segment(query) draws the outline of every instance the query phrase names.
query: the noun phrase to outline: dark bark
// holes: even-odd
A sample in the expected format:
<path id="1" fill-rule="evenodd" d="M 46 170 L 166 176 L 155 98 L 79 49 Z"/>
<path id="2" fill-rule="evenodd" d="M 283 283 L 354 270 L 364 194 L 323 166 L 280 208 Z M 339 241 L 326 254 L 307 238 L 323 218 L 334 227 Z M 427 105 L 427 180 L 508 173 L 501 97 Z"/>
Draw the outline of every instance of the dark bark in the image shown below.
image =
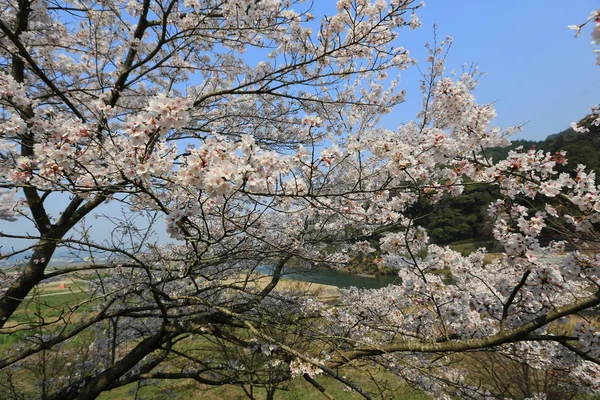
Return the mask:
<path id="1" fill-rule="evenodd" d="M 25 269 L 11 285 L 7 291 L 0 299 L 0 327 L 1 329 L 28 294 L 39 282 L 45 278 L 44 272 L 58 245 L 63 236 L 75 225 L 90 212 L 105 200 L 106 196 L 99 195 L 76 210 L 70 211 L 68 206 L 67 210 L 71 214 L 69 219 L 61 219 L 57 225 L 51 225 L 48 230 L 40 231 L 42 237 L 39 241 Z M 29 205 L 33 215 L 37 213 L 43 217 L 48 218 L 41 202 L 34 201 Z M 33 196 L 38 196 L 37 192 L 34 188 L 30 188 Z M 37 210 L 34 214 L 34 209 Z"/>
<path id="2" fill-rule="evenodd" d="M 162 331 L 142 341 L 124 357 L 113 365 L 94 377 L 83 381 L 79 381 L 66 388 L 50 396 L 47 400 L 89 400 L 94 399 L 110 387 L 113 383 L 124 375 L 136 365 L 145 357 L 161 347 L 163 343 L 173 335 Z"/>

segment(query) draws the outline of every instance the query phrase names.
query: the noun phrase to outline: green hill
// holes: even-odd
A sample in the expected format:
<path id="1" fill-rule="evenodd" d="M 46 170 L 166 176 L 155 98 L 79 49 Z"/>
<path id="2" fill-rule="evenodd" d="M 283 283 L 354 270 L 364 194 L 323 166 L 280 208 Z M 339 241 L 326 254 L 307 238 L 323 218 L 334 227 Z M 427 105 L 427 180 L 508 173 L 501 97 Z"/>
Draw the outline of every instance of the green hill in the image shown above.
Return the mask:
<path id="1" fill-rule="evenodd" d="M 420 225 L 426 228 L 433 242 L 440 244 L 447 244 L 452 242 L 472 240 L 487 245 L 492 243 L 492 224 L 487 214 L 487 208 L 491 201 L 499 196 L 499 191 L 495 186 L 483 185 L 473 185 L 466 187 L 462 195 L 455 197 L 447 196 L 434 206 L 428 207 L 424 211 L 418 221 Z M 516 140 L 509 147 L 487 149 L 486 155 L 496 161 L 504 159 L 510 150 L 522 146 L 525 150 L 533 148 L 553 153 L 563 150 L 567 152 L 568 165 L 564 167 L 565 171 L 573 170 L 578 164 L 583 164 L 600 175 L 600 126 L 591 125 L 595 117 L 587 116 L 578 123 L 588 128 L 589 132 L 579 133 L 570 128 L 556 134 L 552 134 L 542 141 Z"/>
<path id="2" fill-rule="evenodd" d="M 495 160 L 499 160 L 505 158 L 510 150 L 522 145 L 524 149 L 535 148 L 553 153 L 562 150 L 566 151 L 570 169 L 572 169 L 579 164 L 583 164 L 595 171 L 600 171 L 600 127 L 592 124 L 594 117 L 589 115 L 579 122 L 579 126 L 584 126 L 590 130 L 586 133 L 579 133 L 570 128 L 558 133 L 550 135 L 544 140 L 540 141 L 518 140 L 513 141 L 512 145 L 504 148 L 495 148 L 486 150 L 486 154 Z"/>

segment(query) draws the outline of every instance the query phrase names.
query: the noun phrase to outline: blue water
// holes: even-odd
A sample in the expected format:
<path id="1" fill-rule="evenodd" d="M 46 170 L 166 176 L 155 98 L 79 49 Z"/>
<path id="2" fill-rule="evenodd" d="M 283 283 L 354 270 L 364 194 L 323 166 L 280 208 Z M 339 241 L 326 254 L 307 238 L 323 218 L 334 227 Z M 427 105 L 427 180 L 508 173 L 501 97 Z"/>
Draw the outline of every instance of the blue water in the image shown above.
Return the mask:
<path id="1" fill-rule="evenodd" d="M 306 282 L 335 286 L 341 288 L 357 287 L 359 288 L 374 289 L 384 287 L 394 283 L 398 283 L 400 279 L 396 276 L 379 276 L 371 277 L 361 276 L 341 271 L 320 269 L 308 270 L 301 270 L 294 268 L 286 268 L 282 279 Z M 273 269 L 271 266 L 259 266 L 256 271 L 263 274 L 272 275 Z"/>

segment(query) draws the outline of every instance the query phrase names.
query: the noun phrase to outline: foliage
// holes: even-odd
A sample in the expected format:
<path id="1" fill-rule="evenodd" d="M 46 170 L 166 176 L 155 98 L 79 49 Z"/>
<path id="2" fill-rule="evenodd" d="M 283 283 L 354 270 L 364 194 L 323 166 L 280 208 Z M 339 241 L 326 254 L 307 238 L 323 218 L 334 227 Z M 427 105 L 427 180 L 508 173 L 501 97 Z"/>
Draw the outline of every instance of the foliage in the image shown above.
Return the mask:
<path id="1" fill-rule="evenodd" d="M 492 163 L 484 150 L 506 145 L 512 129 L 493 128 L 494 106 L 475 102 L 476 73 L 445 75 L 443 63 L 451 38 L 428 44 L 427 68 L 422 68 L 423 109 L 410 121 L 393 131 L 379 127 L 380 117 L 404 101 L 398 74 L 416 62 L 398 40 L 420 25 L 413 0 L 338 0 L 335 13 L 318 21 L 302 1 L 270 0 L 18 1 L 0 0 L 0 218 L 15 221 L 0 236 L 21 244 L 3 248 L 2 259 L 28 254 L 22 266 L 0 274 L 0 336 L 11 335 L 19 344 L 2 353 L 0 383 L 7 397 L 35 396 L 47 399 L 91 399 L 113 390 L 150 381 L 190 380 L 207 385 L 263 389 L 269 398 L 295 378 L 302 378 L 316 390 L 332 397 L 315 377 L 325 374 L 364 398 L 384 397 L 390 389 L 369 374 L 370 387 L 349 378 L 343 372 L 355 366 L 366 373 L 376 366 L 437 397 L 458 394 L 487 399 L 489 394 L 454 361 L 462 353 L 480 350 L 529 354 L 541 366 L 563 370 L 578 392 L 599 392 L 600 334 L 589 320 L 571 329 L 552 330 L 579 312 L 597 312 L 600 301 L 600 255 L 597 251 L 600 195 L 593 173 L 581 166 L 566 174 L 564 155 L 521 148 Z M 496 185 L 497 192 L 466 192 L 470 196 L 498 194 L 488 209 L 494 239 L 506 252 L 490 263 L 482 249 L 467 256 L 429 242 L 427 231 L 416 223 L 421 210 L 478 185 Z M 328 304 L 300 290 L 285 290 L 278 284 L 286 264 L 343 268 L 356 254 L 372 254 L 377 240 L 382 264 L 397 270 L 399 283 L 379 290 L 344 289 L 337 304 Z M 33 295 L 49 280 L 66 276 L 87 282 L 86 292 L 61 305 Z M 57 270 L 47 268 L 57 251 L 90 254 L 90 263 Z M 565 243 L 543 243 L 539 238 L 544 227 L 561 230 L 572 251 L 565 256 Z M 104 222 L 115 224 L 106 237 L 95 236 L 88 217 L 104 211 Z M 254 271 L 266 263 L 274 265 L 274 275 L 266 284 Z M 544 198 L 544 210 L 529 207 L 534 199 Z M 168 243 L 157 239 L 156 229 L 171 237 Z M 439 271 L 447 271 L 453 281 L 446 285 Z M 31 226 L 25 233 L 17 228 L 27 220 Z M 473 203 L 454 200 L 465 209 Z"/>
<path id="2" fill-rule="evenodd" d="M 499 196 L 498 187 L 491 185 L 479 186 L 467 186 L 462 194 L 456 197 L 446 196 L 433 206 L 422 212 L 423 217 L 418 219 L 417 223 L 426 228 L 433 242 L 443 244 L 468 239 L 472 239 L 482 242 L 490 250 L 499 250 L 493 247 L 492 221 L 487 212 L 487 207 L 491 201 Z M 594 113 L 579 121 L 580 126 L 586 127 L 587 132 L 577 132 L 572 128 L 550 136 L 541 141 L 515 140 L 508 146 L 485 149 L 486 156 L 496 160 L 505 159 L 510 152 L 520 147 L 526 150 L 535 149 L 557 154 L 564 150 L 568 159 L 568 165 L 559 166 L 557 170 L 563 172 L 570 172 L 569 166 L 585 165 L 588 169 L 598 174 L 600 170 L 600 127 L 593 124 Z M 564 235 L 545 230 L 542 234 L 549 240 L 565 239 Z M 537 210 L 544 210 L 544 198 L 536 198 L 532 203 L 531 208 Z"/>
<path id="3" fill-rule="evenodd" d="M 581 164 L 585 165 L 596 173 L 600 171 L 600 127 L 593 124 L 595 114 L 591 114 L 583 118 L 579 123 L 580 126 L 586 127 L 586 132 L 578 132 L 571 128 L 565 130 L 559 133 L 548 136 L 545 140 L 539 141 L 517 140 L 512 142 L 510 146 L 499 148 L 493 148 L 486 150 L 486 154 L 496 160 L 506 158 L 509 151 L 521 146 L 525 149 L 533 148 L 553 153 L 565 151 L 568 158 L 568 166 L 575 166 Z M 565 167 L 564 171 L 570 170 Z"/>
<path id="4" fill-rule="evenodd" d="M 461 195 L 444 197 L 434 206 L 430 206 L 422 212 L 423 217 L 418 219 L 419 225 L 424 226 L 435 243 L 446 243 L 475 238 L 482 240 L 493 240 L 491 221 L 488 216 L 487 207 L 499 194 L 498 187 L 489 185 L 472 185 L 466 187 Z"/>

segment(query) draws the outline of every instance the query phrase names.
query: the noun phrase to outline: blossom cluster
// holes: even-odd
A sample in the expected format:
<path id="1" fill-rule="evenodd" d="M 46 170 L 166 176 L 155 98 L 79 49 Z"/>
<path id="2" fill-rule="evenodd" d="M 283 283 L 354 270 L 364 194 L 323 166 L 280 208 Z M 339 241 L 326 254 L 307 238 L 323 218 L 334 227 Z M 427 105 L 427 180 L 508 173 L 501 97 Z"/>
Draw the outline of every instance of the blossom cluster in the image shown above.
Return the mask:
<path id="1" fill-rule="evenodd" d="M 565 173 L 568 154 L 516 148 L 500 161 L 488 158 L 486 149 L 507 144 L 513 129 L 501 130 L 491 124 L 496 114 L 492 104 L 479 104 L 474 94 L 477 73 L 446 76 L 443 56 L 452 39 L 427 46 L 429 67 L 423 78 L 423 109 L 410 121 L 393 130 L 379 127 L 380 118 L 405 99 L 398 78 L 381 83 L 416 62 L 397 41 L 399 29 L 420 27 L 415 1 L 338 0 L 335 14 L 324 18 L 318 31 L 309 22 L 315 17 L 291 1 L 264 0 L 184 1 L 166 7 L 157 2 L 85 2 L 84 11 L 32 2 L 30 24 L 18 37 L 22 47 L 9 41 L 0 51 L 0 217 L 0 219 L 30 218 L 35 233 L 0 233 L 25 241 L 15 256 L 33 247 L 37 255 L 27 261 L 26 272 L 0 276 L 0 312 L 12 317 L 10 305 L 23 298 L 22 288 L 61 273 L 44 269 L 59 246 L 90 252 L 101 250 L 110 254 L 87 285 L 94 311 L 74 316 L 82 306 L 63 308 L 59 320 L 71 325 L 62 332 L 35 322 L 27 345 L 11 350 L 6 362 L 14 365 L 81 332 L 95 337 L 86 350 L 101 354 L 92 360 L 82 356 L 74 392 L 104 371 L 123 365 L 110 358 L 129 360 L 148 343 L 163 341 L 122 374 L 123 382 L 155 367 L 157 350 L 170 348 L 196 334 L 216 336 L 214 342 L 258 361 L 270 373 L 316 376 L 329 363 L 349 363 L 353 348 L 429 392 L 452 384 L 476 398 L 476 391 L 448 356 L 436 365 L 428 354 L 493 348 L 502 354 L 512 350 L 531 355 L 537 369 L 545 365 L 564 366 L 591 392 L 597 391 L 598 364 L 575 356 L 579 353 L 597 362 L 599 342 L 598 328 L 588 321 L 559 337 L 550 323 L 567 325 L 570 314 L 594 308 L 600 279 L 600 257 L 594 249 L 600 220 L 600 190 L 594 173 L 581 165 Z M 470 184 L 498 185 L 501 196 L 488 207 L 495 239 L 505 251 L 493 260 L 483 248 L 467 256 L 431 242 L 426 230 L 418 225 L 419 212 L 448 196 L 457 196 Z M 294 262 L 297 266 L 343 268 L 358 255 L 398 271 L 396 284 L 377 290 L 342 289 L 338 304 L 332 305 L 297 290 L 276 290 L 257 278 L 255 271 L 266 264 Z M 221 374 L 229 379 L 252 375 L 253 363 L 217 350 L 210 360 L 187 358 L 184 370 Z M 83 219 L 105 202 L 119 205 L 126 216 L 105 218 L 115 225 L 101 240 Z M 292 353 L 274 339 L 243 341 L 246 326 L 268 338 L 279 328 L 302 349 Z M 40 71 L 11 72 L 19 69 L 23 49 L 40 63 Z M 244 53 L 248 47 L 267 54 L 268 60 L 251 65 Z M 16 19 L 19 4 L 7 3 L 0 11 L 3 21 Z M 56 215 L 47 198 L 60 192 L 68 201 Z M 542 240 L 547 231 L 569 240 L 568 246 Z M 155 243 L 153 228 L 170 237 L 168 246 Z M 145 227 L 135 217 L 142 215 L 149 219 Z M 597 12 L 593 37 L 598 42 Z M 318 359 L 309 353 L 321 345 Z M 24 201 L 13 195 L 22 188 Z"/>

